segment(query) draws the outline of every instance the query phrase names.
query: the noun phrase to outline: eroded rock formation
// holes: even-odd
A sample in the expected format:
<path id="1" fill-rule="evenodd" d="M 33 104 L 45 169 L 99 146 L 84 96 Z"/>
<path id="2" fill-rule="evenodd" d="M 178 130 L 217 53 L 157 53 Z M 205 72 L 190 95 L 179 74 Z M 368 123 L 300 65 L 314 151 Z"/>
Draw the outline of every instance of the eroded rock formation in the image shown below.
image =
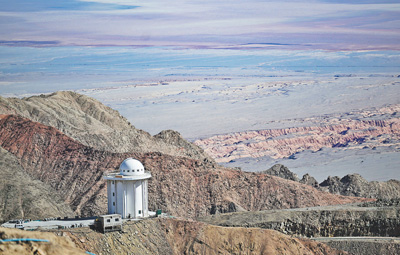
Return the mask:
<path id="1" fill-rule="evenodd" d="M 309 186 L 264 174 L 250 173 L 224 168 L 206 160 L 201 161 L 189 158 L 175 157 L 157 152 L 149 153 L 128 153 L 124 154 L 99 151 L 83 145 L 51 127 L 16 116 L 9 115 L 1 117 L 0 124 L 0 146 L 7 150 L 16 157 L 23 168 L 32 176 L 49 185 L 60 193 L 63 198 L 78 214 L 89 215 L 94 215 L 106 212 L 105 181 L 101 178 L 105 172 L 117 170 L 120 163 L 127 157 L 135 157 L 143 163 L 147 170 L 151 171 L 153 176 L 149 184 L 149 207 L 154 210 L 160 208 L 174 215 L 182 215 L 193 218 L 211 213 L 226 212 L 230 211 L 234 208 L 241 208 L 252 211 L 276 208 L 288 208 L 347 203 L 366 200 L 361 198 L 345 197 L 318 191 Z"/>
<path id="2" fill-rule="evenodd" d="M 394 106 L 391 108 L 383 108 L 373 114 L 369 112 L 358 113 L 365 115 L 365 119 L 328 118 L 325 122 L 318 126 L 304 126 L 280 129 L 272 129 L 240 132 L 213 136 L 208 138 L 195 141 L 195 143 L 203 149 L 218 162 L 227 162 L 242 158 L 255 158 L 267 156 L 275 159 L 289 157 L 295 154 L 306 150 L 317 151 L 323 148 L 343 147 L 354 148 L 361 148 L 365 146 L 372 148 L 380 146 L 399 145 L 400 137 L 400 120 L 396 115 L 400 108 L 400 106 Z M 371 115 L 374 116 L 380 114 L 385 119 L 371 119 Z"/>

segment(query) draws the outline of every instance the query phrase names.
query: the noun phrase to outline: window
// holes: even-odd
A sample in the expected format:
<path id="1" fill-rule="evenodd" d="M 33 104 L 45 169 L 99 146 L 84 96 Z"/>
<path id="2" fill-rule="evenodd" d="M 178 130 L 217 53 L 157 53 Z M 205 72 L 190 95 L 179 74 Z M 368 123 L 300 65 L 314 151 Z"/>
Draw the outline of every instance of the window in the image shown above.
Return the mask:
<path id="1" fill-rule="evenodd" d="M 111 220 L 109 219 L 107 219 L 107 222 L 111 222 Z"/>
<path id="2" fill-rule="evenodd" d="M 118 222 L 119 220 L 119 218 L 115 218 L 115 221 Z"/>
<path id="3" fill-rule="evenodd" d="M 113 202 L 113 206 L 115 206 L 115 202 Z"/>
<path id="4" fill-rule="evenodd" d="M 137 172 L 139 172 L 139 169 L 137 169 Z"/>
<path id="5" fill-rule="evenodd" d="M 138 214 L 141 214 L 142 211 L 140 210 L 139 209 Z"/>
<path id="6" fill-rule="evenodd" d="M 112 184 L 114 184 L 114 181 L 112 181 Z"/>
<path id="7" fill-rule="evenodd" d="M 127 172 L 130 172 L 130 170 L 127 170 Z"/>
<path id="8" fill-rule="evenodd" d="M 112 196 L 115 196 L 115 192 L 114 193 L 113 191 Z"/>

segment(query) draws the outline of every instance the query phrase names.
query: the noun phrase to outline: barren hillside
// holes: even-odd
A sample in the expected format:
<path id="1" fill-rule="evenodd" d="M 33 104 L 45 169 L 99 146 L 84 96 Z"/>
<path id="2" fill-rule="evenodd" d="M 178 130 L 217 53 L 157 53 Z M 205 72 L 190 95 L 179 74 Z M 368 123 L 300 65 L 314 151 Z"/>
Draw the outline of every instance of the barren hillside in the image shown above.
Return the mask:
<path id="1" fill-rule="evenodd" d="M 108 151 L 121 153 L 130 152 L 153 152 L 155 151 L 176 156 L 183 156 L 202 160 L 207 158 L 211 160 L 199 147 L 184 140 L 178 132 L 170 130 L 165 130 L 154 136 L 142 130 L 137 129 L 116 111 L 106 106 L 94 99 L 83 95 L 68 91 L 64 91 L 46 95 L 34 96 L 27 98 L 20 99 L 16 98 L 6 98 L 0 97 L 0 114 L 16 114 L 57 129 L 74 139 L 85 145 L 104 151 Z"/>
<path id="2" fill-rule="evenodd" d="M 63 235 L 68 235 L 81 249 L 88 250 L 97 254 L 125 254 L 133 252 L 135 254 L 223 254 L 319 254 L 348 254 L 344 252 L 338 251 L 318 242 L 291 237 L 272 230 L 249 228 L 229 228 L 214 226 L 194 221 L 174 219 L 149 219 L 137 223 L 129 222 L 124 226 L 124 233 L 108 233 L 104 235 L 89 230 L 83 231 L 65 231 Z"/>
<path id="3" fill-rule="evenodd" d="M 92 215 L 106 212 L 105 183 L 102 178 L 104 172 L 117 170 L 122 160 L 128 157 L 134 157 L 142 161 L 147 170 L 151 171 L 153 176 L 149 186 L 149 208 L 154 210 L 160 208 L 174 215 L 180 216 L 195 217 L 222 212 L 242 210 L 249 210 L 253 211 L 276 208 L 286 208 L 348 203 L 366 200 L 362 198 L 344 197 L 319 191 L 309 186 L 264 174 L 250 173 L 224 168 L 210 162 L 181 157 L 175 157 L 157 152 L 149 153 L 128 153 L 124 154 L 99 151 L 81 144 L 55 129 L 51 127 L 16 116 L 10 115 L 1 117 L 0 124 L 0 146 L 7 150 L 15 156 L 23 168 L 32 176 L 49 185 L 60 193 L 66 203 L 71 205 L 77 214 Z"/>
<path id="4" fill-rule="evenodd" d="M 24 171 L 16 157 L 2 148 L 0 148 L 0 170 L 2 177 L 0 180 L 0 223 L 1 223 L 9 219 L 19 219 L 23 218 L 28 219 L 33 219 L 57 216 L 63 217 L 66 216 L 71 216 L 75 215 L 70 206 L 64 203 L 61 197 L 50 185 L 46 184 L 39 180 L 34 179 Z"/>

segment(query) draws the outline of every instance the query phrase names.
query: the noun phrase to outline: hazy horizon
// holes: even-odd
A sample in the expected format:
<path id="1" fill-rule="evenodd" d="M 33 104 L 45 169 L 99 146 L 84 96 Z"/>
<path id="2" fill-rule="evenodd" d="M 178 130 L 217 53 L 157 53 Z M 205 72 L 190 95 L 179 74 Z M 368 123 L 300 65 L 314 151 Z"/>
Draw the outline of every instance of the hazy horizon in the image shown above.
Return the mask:
<path id="1" fill-rule="evenodd" d="M 0 97 L 23 97 L 62 90 L 70 90 L 90 96 L 119 111 L 135 126 L 154 134 L 164 129 L 175 129 L 191 140 L 216 134 L 251 130 L 286 127 L 292 125 L 306 125 L 301 121 L 311 117 L 365 110 L 400 104 L 400 3 L 394 0 L 375 1 L 369 0 L 339 0 L 229 1 L 174 1 L 167 4 L 158 0 L 142 1 L 114 0 L 74 0 L 58 2 L 47 0 L 31 0 L 11 1 L 0 0 Z M 393 176 L 398 159 L 398 148 L 394 146 L 381 152 L 392 160 L 388 164 Z M 355 159 L 375 155 L 376 162 L 384 161 L 376 152 L 364 152 L 362 156 L 355 154 L 339 164 L 345 167 Z M 342 153 L 329 153 L 332 164 L 323 166 L 327 169 L 334 169 L 336 160 L 342 158 Z M 307 160 L 305 155 L 303 165 L 300 157 L 293 166 L 303 171 Z M 365 165 L 359 164 L 357 169 L 363 170 Z"/>
<path id="2" fill-rule="evenodd" d="M 340 73 L 363 72 L 379 73 L 396 72 L 400 67 L 400 3 L 390 0 L 376 2 L 369 0 L 333 0 L 237 1 L 174 1 L 167 4 L 158 0 L 147 1 L 109 0 L 73 0 L 58 2 L 47 0 L 34 0 L 9 1 L 1 0 L 0 13 L 0 95 L 5 96 L 19 96 L 63 90 L 72 90 L 104 87 L 111 83 L 133 80 L 161 79 L 172 76 L 189 76 L 274 75 L 281 71 Z"/>

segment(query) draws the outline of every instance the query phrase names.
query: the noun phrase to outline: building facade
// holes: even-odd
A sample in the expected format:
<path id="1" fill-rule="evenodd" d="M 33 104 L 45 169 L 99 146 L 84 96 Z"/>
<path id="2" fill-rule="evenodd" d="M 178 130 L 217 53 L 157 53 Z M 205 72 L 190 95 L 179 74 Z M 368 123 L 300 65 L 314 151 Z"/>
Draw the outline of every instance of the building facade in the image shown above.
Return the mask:
<path id="1" fill-rule="evenodd" d="M 151 176 L 150 172 L 145 171 L 144 167 L 140 161 L 132 158 L 128 158 L 122 162 L 119 169 L 119 173 L 110 174 L 104 177 L 107 182 L 108 210 L 108 214 L 120 214 L 124 218 L 140 218 L 149 216 L 148 203 L 148 180 Z"/>

